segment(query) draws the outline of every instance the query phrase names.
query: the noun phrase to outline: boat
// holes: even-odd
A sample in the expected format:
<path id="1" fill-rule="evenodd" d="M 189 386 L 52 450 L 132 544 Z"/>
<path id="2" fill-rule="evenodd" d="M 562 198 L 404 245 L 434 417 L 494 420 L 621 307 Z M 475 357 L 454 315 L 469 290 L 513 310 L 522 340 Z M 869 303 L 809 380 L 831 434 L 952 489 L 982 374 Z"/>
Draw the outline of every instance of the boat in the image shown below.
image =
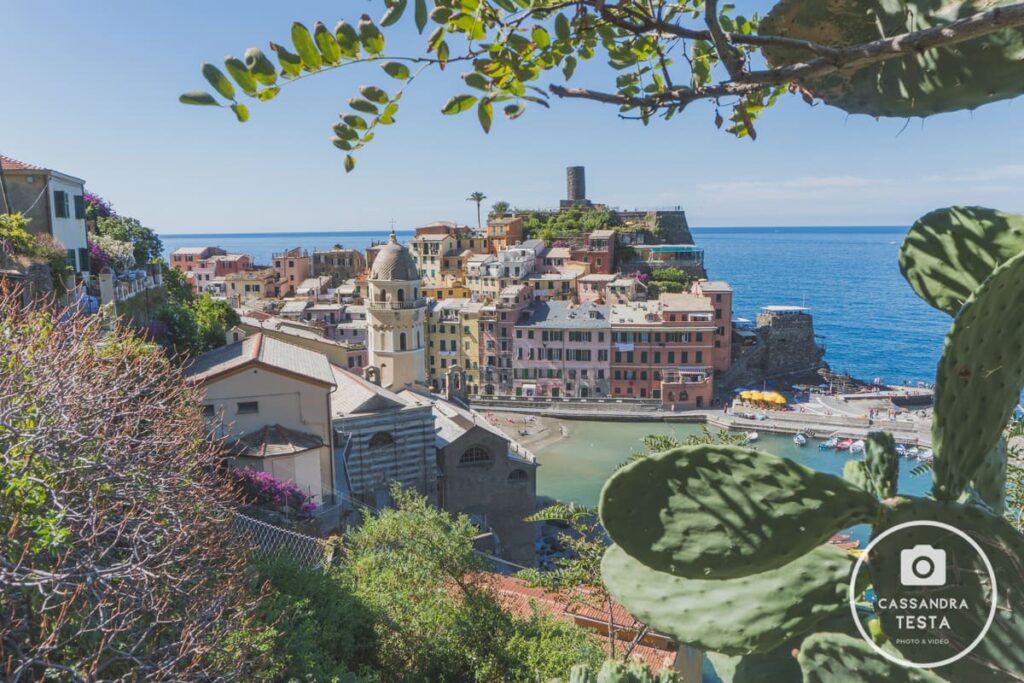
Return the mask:
<path id="1" fill-rule="evenodd" d="M 896 444 L 895 451 L 899 457 L 907 457 L 907 451 L 906 447 L 902 444 Z"/>
<path id="2" fill-rule="evenodd" d="M 864 452 L 865 448 L 865 442 L 862 440 L 858 440 L 849 445 L 849 451 L 852 453 L 859 453 Z"/>
<path id="3" fill-rule="evenodd" d="M 752 431 L 745 434 L 746 442 L 749 443 L 755 442 L 759 439 L 759 435 L 756 431 Z"/>
<path id="4" fill-rule="evenodd" d="M 913 458 L 917 458 L 921 451 L 922 450 L 916 447 L 912 447 L 907 450 L 907 456 Z"/>
<path id="5" fill-rule="evenodd" d="M 927 449 L 922 451 L 916 456 L 919 461 L 927 463 L 930 463 L 934 461 L 934 454 L 932 449 Z"/>
<path id="6" fill-rule="evenodd" d="M 797 433 L 793 438 L 794 444 L 800 447 L 806 445 L 807 439 L 805 435 L 801 433 Z"/>
<path id="7" fill-rule="evenodd" d="M 838 441 L 836 445 L 836 449 L 840 451 L 849 450 L 854 442 L 853 439 L 845 438 Z"/>
<path id="8" fill-rule="evenodd" d="M 823 450 L 836 449 L 838 442 L 838 438 L 834 436 L 819 444 L 819 449 Z"/>

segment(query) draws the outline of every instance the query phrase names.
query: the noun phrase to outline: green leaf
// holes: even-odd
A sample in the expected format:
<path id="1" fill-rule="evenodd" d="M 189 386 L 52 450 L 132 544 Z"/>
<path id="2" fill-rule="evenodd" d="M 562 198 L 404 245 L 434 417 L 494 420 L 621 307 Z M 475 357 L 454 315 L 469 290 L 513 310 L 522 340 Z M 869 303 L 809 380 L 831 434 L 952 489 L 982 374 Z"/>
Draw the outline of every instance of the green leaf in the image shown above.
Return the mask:
<path id="1" fill-rule="evenodd" d="M 331 65 L 337 64 L 341 59 L 341 50 L 335 37 L 322 22 L 316 21 L 314 28 L 314 38 L 324 62 Z"/>
<path id="2" fill-rule="evenodd" d="M 933 211 L 921 217 L 914 223 L 901 246 L 899 258 L 900 269 L 904 277 L 919 296 L 933 307 L 955 316 L 963 304 L 999 264 L 1024 251 L 1024 216 L 1007 213 L 987 208 L 957 206 Z"/>
<path id="3" fill-rule="evenodd" d="M 577 63 L 575 56 L 569 55 L 564 60 L 562 68 L 564 79 L 569 80 L 573 76 Z"/>
<path id="4" fill-rule="evenodd" d="M 410 76 L 410 70 L 405 64 L 393 61 L 382 63 L 382 68 L 388 75 L 397 80 L 408 80 Z"/>
<path id="5" fill-rule="evenodd" d="M 225 59 L 225 67 L 230 75 L 246 95 L 252 96 L 256 96 L 257 85 L 255 77 L 249 71 L 244 62 L 236 57 L 230 56 Z"/>
<path id="6" fill-rule="evenodd" d="M 550 36 L 547 30 L 539 25 L 532 27 L 531 37 L 534 43 L 539 49 L 544 50 L 550 46 Z"/>
<path id="7" fill-rule="evenodd" d="M 353 140 L 358 139 L 359 135 L 355 130 L 341 123 L 334 125 L 332 129 L 339 138 L 350 141 Z"/>
<path id="8" fill-rule="evenodd" d="M 415 11 L 415 22 L 419 33 L 422 34 L 428 19 L 428 14 L 426 0 L 416 0 Z"/>
<path id="9" fill-rule="evenodd" d="M 223 106 L 210 93 L 203 91 L 190 91 L 183 94 L 179 97 L 179 101 L 184 104 L 206 106 Z"/>
<path id="10" fill-rule="evenodd" d="M 358 57 L 360 50 L 360 43 L 359 36 L 354 27 L 345 21 L 339 21 L 335 28 L 335 36 L 342 54 L 346 57 L 353 58 Z"/>
<path id="11" fill-rule="evenodd" d="M 525 112 L 525 107 L 521 104 L 510 104 L 505 106 L 503 111 L 506 117 L 512 120 L 519 118 Z"/>
<path id="12" fill-rule="evenodd" d="M 358 25 L 360 42 L 365 50 L 371 55 L 381 53 L 385 45 L 384 37 L 379 29 L 367 15 L 363 15 Z"/>
<path id="13" fill-rule="evenodd" d="M 277 78 L 277 73 L 273 64 L 262 51 L 256 48 L 250 48 L 245 51 L 244 60 L 247 68 L 256 80 L 261 84 L 267 86 L 273 86 Z"/>
<path id="14" fill-rule="evenodd" d="M 352 114 L 341 116 L 344 123 L 353 129 L 358 130 L 365 130 L 369 127 L 366 121 L 363 117 Z"/>
<path id="15" fill-rule="evenodd" d="M 556 17 L 554 26 L 557 39 L 564 42 L 569 41 L 571 34 L 570 22 L 566 16 L 560 13 Z"/>
<path id="16" fill-rule="evenodd" d="M 356 97 L 354 97 L 348 100 L 349 106 L 354 110 L 369 114 L 377 114 L 379 110 L 377 106 L 370 102 Z"/>
<path id="17" fill-rule="evenodd" d="M 271 49 L 277 54 L 279 62 L 284 73 L 288 78 L 293 78 L 299 75 L 302 70 L 302 61 L 300 57 L 278 44 L 272 42 L 270 45 Z"/>
<path id="18" fill-rule="evenodd" d="M 347 173 L 352 171 L 355 167 L 356 162 L 354 157 L 350 154 L 345 156 L 344 163 L 344 168 Z"/>
<path id="19" fill-rule="evenodd" d="M 479 102 L 477 109 L 479 122 L 485 133 L 489 133 L 491 126 L 493 115 L 493 109 L 490 99 L 485 98 Z"/>
<path id="20" fill-rule="evenodd" d="M 257 98 L 261 101 L 268 101 L 274 98 L 280 91 L 280 87 L 274 85 L 273 87 L 262 90 L 257 93 Z"/>
<path id="21" fill-rule="evenodd" d="M 360 92 L 366 99 L 379 104 L 386 104 L 389 100 L 387 93 L 380 88 L 370 85 L 364 85 L 359 88 Z"/>
<path id="22" fill-rule="evenodd" d="M 231 100 L 235 99 L 235 90 L 231 83 L 223 73 L 216 66 L 207 63 L 202 65 L 202 74 L 215 90 L 224 98 Z"/>
<path id="23" fill-rule="evenodd" d="M 235 114 L 238 121 L 244 123 L 249 119 L 249 114 L 248 109 L 245 104 L 240 103 L 236 103 L 231 105 L 231 109 Z"/>
<path id="24" fill-rule="evenodd" d="M 386 27 L 390 26 L 399 21 L 406 8 L 407 0 L 395 0 L 388 5 L 390 5 L 381 20 L 381 26 Z"/>
<path id="25" fill-rule="evenodd" d="M 476 72 L 469 72 L 462 75 L 463 79 L 468 86 L 481 90 L 487 90 L 489 85 L 489 80 L 484 76 Z"/>
<path id="26" fill-rule="evenodd" d="M 339 137 L 333 137 L 332 140 L 332 144 L 336 147 L 344 151 L 352 151 L 352 146 L 350 142 Z"/>
<path id="27" fill-rule="evenodd" d="M 602 580 L 612 596 L 636 618 L 656 631 L 703 650 L 735 655 L 769 652 L 797 636 L 810 632 L 825 618 L 848 611 L 847 597 L 854 559 L 844 551 L 827 543 L 781 567 L 745 577 L 720 580 L 688 579 L 657 571 L 636 560 L 616 544 L 607 549 L 601 565 Z"/>
<path id="28" fill-rule="evenodd" d="M 294 22 L 291 31 L 291 36 L 293 43 L 304 66 L 311 71 L 317 71 L 320 67 L 322 63 L 322 57 L 317 47 L 309 30 L 301 22 Z"/>
<path id="29" fill-rule="evenodd" d="M 818 472 L 784 458 L 742 447 L 719 445 L 701 445 L 678 448 L 637 460 L 616 471 L 602 489 L 599 511 L 603 525 L 613 541 L 639 560 L 657 570 L 689 578 L 725 579 L 754 574 L 785 565 L 852 525 L 874 520 L 880 503 L 867 492 L 829 474 Z"/>
<path id="30" fill-rule="evenodd" d="M 933 494 L 941 500 L 954 500 L 959 497 L 991 449 L 997 444 L 1019 398 L 1024 378 L 1024 304 L 1024 251 L 998 266 L 961 308 L 947 337 L 937 371 L 932 432 L 935 455 Z"/>
<path id="31" fill-rule="evenodd" d="M 477 97 L 469 94 L 452 96 L 442 109 L 442 114 L 449 115 L 457 114 L 467 110 L 477 103 Z"/>

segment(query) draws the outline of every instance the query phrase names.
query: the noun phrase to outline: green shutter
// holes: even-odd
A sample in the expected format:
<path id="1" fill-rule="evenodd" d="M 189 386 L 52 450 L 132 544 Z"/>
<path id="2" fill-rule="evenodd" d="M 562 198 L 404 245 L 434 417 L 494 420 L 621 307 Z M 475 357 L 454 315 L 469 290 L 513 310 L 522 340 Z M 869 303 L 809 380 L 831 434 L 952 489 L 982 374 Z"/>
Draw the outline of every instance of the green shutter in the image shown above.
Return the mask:
<path id="1" fill-rule="evenodd" d="M 75 219 L 83 219 L 86 217 L 85 210 L 85 206 L 84 197 L 81 195 L 75 195 L 74 199 Z"/>

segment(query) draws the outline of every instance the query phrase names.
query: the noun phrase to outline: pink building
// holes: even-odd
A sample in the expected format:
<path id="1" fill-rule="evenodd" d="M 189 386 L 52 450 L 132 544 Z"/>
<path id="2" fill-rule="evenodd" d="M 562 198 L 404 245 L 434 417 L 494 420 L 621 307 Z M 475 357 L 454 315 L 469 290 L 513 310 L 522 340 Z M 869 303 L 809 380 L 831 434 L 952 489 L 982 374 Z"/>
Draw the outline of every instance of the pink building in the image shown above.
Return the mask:
<path id="1" fill-rule="evenodd" d="M 613 397 L 660 400 L 665 405 L 684 407 L 703 407 L 712 404 L 714 372 L 728 368 L 728 359 L 723 361 L 722 348 L 714 346 L 719 337 L 714 304 L 706 295 L 691 293 L 664 293 L 658 300 L 611 305 L 612 335 L 611 388 Z M 722 307 L 724 319 L 729 320 L 732 312 L 724 310 L 724 297 Z M 716 367 L 716 361 L 724 364 Z"/>
<path id="2" fill-rule="evenodd" d="M 611 330 L 609 320 L 609 307 L 591 303 L 576 305 L 562 301 L 542 301 L 534 304 L 515 328 L 514 391 L 517 396 L 575 397 L 582 398 L 607 396 L 609 391 Z"/>
<path id="3" fill-rule="evenodd" d="M 616 235 L 613 230 L 597 230 L 587 235 L 582 245 L 572 246 L 571 255 L 572 260 L 587 263 L 590 268 L 590 273 L 610 274 L 615 272 L 615 253 Z"/>
<path id="4" fill-rule="evenodd" d="M 304 249 L 298 247 L 287 251 L 273 254 L 273 267 L 277 276 L 278 286 L 278 295 L 282 297 L 295 296 L 297 288 L 310 276 L 311 261 L 308 252 Z"/>
<path id="5" fill-rule="evenodd" d="M 526 285 L 513 285 L 503 289 L 493 304 L 483 307 L 480 313 L 479 334 L 480 356 L 480 384 L 484 395 L 506 395 L 511 393 L 513 386 L 513 377 L 514 328 L 532 301 L 532 289 Z"/>
<path id="6" fill-rule="evenodd" d="M 251 267 L 251 259 L 248 255 L 236 254 L 216 254 L 200 260 L 189 269 L 193 284 L 197 293 L 224 294 L 224 277 L 230 274 L 243 272 Z"/>
<path id="7" fill-rule="evenodd" d="M 703 296 L 710 300 L 714 309 L 714 322 L 716 326 L 712 355 L 713 365 L 717 373 L 728 368 L 731 363 L 732 331 L 731 323 L 733 291 L 730 285 L 723 281 L 700 280 L 693 285 L 692 289 L 693 293 Z"/>

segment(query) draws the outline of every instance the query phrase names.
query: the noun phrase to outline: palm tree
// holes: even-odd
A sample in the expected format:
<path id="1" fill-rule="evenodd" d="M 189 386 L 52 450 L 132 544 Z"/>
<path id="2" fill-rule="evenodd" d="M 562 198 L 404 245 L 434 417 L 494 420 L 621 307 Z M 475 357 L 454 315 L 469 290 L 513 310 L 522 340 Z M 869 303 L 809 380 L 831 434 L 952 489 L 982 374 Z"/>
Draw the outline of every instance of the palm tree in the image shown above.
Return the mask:
<path id="1" fill-rule="evenodd" d="M 475 202 L 477 206 L 478 222 L 478 229 L 482 228 L 481 227 L 481 216 L 480 209 L 482 201 L 486 199 L 486 195 L 483 193 L 478 191 L 472 193 L 467 199 L 467 201 Z"/>
<path id="2" fill-rule="evenodd" d="M 505 216 L 510 208 L 509 202 L 503 201 L 498 201 L 493 204 L 490 214 L 499 218 L 501 218 Z"/>

